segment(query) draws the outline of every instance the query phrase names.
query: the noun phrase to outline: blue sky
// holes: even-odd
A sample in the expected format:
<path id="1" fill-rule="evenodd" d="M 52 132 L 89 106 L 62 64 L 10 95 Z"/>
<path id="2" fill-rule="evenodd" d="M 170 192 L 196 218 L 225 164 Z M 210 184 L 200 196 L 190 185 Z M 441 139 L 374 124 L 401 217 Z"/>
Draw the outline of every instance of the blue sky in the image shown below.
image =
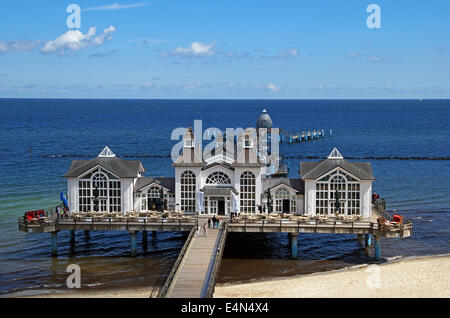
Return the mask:
<path id="1" fill-rule="evenodd" d="M 450 98 L 450 0 L 421 1 L 387 0 L 362 1 L 358 0 L 336 1 L 267 1 L 263 0 L 231 1 L 147 1 L 143 0 L 53 1 L 2 1 L 0 13 L 0 97 L 99 98 L 348 98 Z M 82 8 L 80 29 L 68 29 L 66 7 L 73 2 Z M 369 29 L 366 24 L 368 4 L 377 4 L 381 10 L 381 28 Z"/>

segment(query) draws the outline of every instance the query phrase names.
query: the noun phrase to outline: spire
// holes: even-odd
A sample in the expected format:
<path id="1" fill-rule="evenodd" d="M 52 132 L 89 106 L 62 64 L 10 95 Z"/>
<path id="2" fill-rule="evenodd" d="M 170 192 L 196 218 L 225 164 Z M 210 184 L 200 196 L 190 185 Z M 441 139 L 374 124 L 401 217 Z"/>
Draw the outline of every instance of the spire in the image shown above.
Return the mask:
<path id="1" fill-rule="evenodd" d="M 115 157 L 116 155 L 112 152 L 108 146 L 105 146 L 104 148 L 98 156 L 99 157 Z"/>
<path id="2" fill-rule="evenodd" d="M 332 151 L 327 158 L 330 159 L 344 159 L 343 157 L 337 148 L 335 147 Z"/>

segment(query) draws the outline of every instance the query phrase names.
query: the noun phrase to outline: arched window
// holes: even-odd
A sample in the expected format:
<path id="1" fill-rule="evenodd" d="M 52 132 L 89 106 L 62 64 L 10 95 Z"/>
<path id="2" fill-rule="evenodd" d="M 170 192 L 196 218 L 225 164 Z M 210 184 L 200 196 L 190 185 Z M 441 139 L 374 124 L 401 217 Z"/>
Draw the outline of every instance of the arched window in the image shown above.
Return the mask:
<path id="1" fill-rule="evenodd" d="M 196 197 L 195 199 L 196 191 L 196 178 L 195 174 L 191 171 L 184 171 L 181 176 L 181 204 L 180 206 L 182 211 L 189 212 L 195 212 L 196 208 Z"/>
<path id="2" fill-rule="evenodd" d="M 231 184 L 231 179 L 225 173 L 218 171 L 219 172 L 214 172 L 208 176 L 207 181 L 206 179 L 206 184 L 213 184 L 218 185 L 227 184 L 227 185 Z"/>
<path id="3" fill-rule="evenodd" d="M 116 177 L 104 170 L 99 168 L 81 178 L 79 181 L 79 211 L 95 211 L 94 195 L 98 195 L 98 212 L 121 212 L 121 187 L 120 180 Z M 93 190 L 98 190 L 98 194 L 97 192 Z"/>
<path id="4" fill-rule="evenodd" d="M 99 197 L 103 197 L 107 196 L 107 183 L 108 179 L 106 175 L 102 172 L 98 172 L 94 174 L 93 175 L 91 179 L 92 179 L 92 188 L 94 189 L 98 188 L 98 195 Z"/>
<path id="5" fill-rule="evenodd" d="M 336 200 L 339 199 L 339 213 L 350 214 L 360 214 L 360 185 L 358 181 L 338 170 L 337 172 L 332 175 L 325 176 L 316 183 L 316 214 L 333 214 L 337 212 Z"/>
<path id="6" fill-rule="evenodd" d="M 280 199 L 290 199 L 290 193 L 287 189 L 283 188 L 280 188 L 276 190 L 275 194 L 275 198 Z"/>
<path id="7" fill-rule="evenodd" d="M 240 211 L 247 213 L 255 213 L 255 208 L 256 202 L 255 204 L 256 181 L 255 175 L 249 171 L 245 171 L 247 172 L 242 173 L 240 177 Z"/>
<path id="8" fill-rule="evenodd" d="M 331 176 L 329 182 L 330 186 L 329 187 L 330 191 L 329 196 L 330 202 L 329 200 L 331 211 L 329 212 L 333 214 L 338 212 L 336 204 L 336 199 L 340 200 L 339 201 L 339 213 L 345 212 L 345 202 L 341 201 L 346 199 L 346 180 L 344 176 L 340 174 L 335 175 Z M 336 197 L 337 194 L 337 199 Z"/>
<path id="9" fill-rule="evenodd" d="M 150 198 L 156 198 L 154 199 L 160 198 L 160 188 L 156 186 L 152 186 L 148 189 L 147 193 L 147 197 Z"/>

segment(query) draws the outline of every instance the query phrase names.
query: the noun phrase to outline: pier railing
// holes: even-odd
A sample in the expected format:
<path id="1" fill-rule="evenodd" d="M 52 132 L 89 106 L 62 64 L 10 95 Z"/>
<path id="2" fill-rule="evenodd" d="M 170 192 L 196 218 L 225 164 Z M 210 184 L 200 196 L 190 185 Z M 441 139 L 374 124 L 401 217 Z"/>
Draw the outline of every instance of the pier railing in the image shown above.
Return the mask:
<path id="1" fill-rule="evenodd" d="M 161 216 L 155 217 L 132 217 L 128 218 L 124 217 L 101 217 L 97 216 L 81 217 L 65 217 L 54 215 L 45 218 L 29 221 L 23 216 L 18 219 L 20 225 L 26 227 L 42 228 L 46 226 L 78 226 L 76 225 L 90 226 L 93 228 L 97 226 L 119 225 L 126 227 L 123 229 L 127 230 L 131 227 L 136 226 L 143 227 L 144 231 L 147 226 L 160 226 L 171 225 L 171 229 L 175 225 L 179 225 L 180 229 L 183 224 L 188 224 L 192 225 L 198 221 L 194 218 L 165 218 Z"/>
<path id="2" fill-rule="evenodd" d="M 285 232 L 287 231 L 301 233 L 301 232 L 322 233 L 355 233 L 366 232 L 370 234 L 375 232 L 388 234 L 391 233 L 398 233 L 402 238 L 404 235 L 408 236 L 412 227 L 412 222 L 409 220 L 404 220 L 404 223 L 400 225 L 393 225 L 381 227 L 376 223 L 369 220 L 349 221 L 342 221 L 334 219 L 319 220 L 317 219 L 297 221 L 297 220 L 282 219 L 276 220 L 263 220 L 233 219 L 227 229 L 233 233 L 232 227 L 243 232 Z"/>
<path id="3" fill-rule="evenodd" d="M 372 202 L 373 209 L 374 209 L 376 213 L 387 220 L 392 220 L 392 216 L 387 213 L 386 210 L 386 203 L 385 199 L 379 198 L 381 199 L 377 199 Z"/>
<path id="4" fill-rule="evenodd" d="M 214 253 L 210 263 L 208 269 L 204 283 L 201 293 L 200 298 L 212 298 L 214 293 L 217 278 L 225 246 L 228 229 L 228 222 L 224 221 L 222 224 L 221 231 L 219 234 L 219 238 L 216 242 L 214 249 Z"/>
<path id="5" fill-rule="evenodd" d="M 186 241 L 175 262 L 164 284 L 160 289 L 157 295 L 156 294 L 156 298 L 164 298 L 167 294 L 172 283 L 179 268 L 183 258 L 184 257 L 191 242 L 195 232 L 197 228 L 197 223 L 196 221 L 196 225 L 192 227 L 192 228 Z"/>

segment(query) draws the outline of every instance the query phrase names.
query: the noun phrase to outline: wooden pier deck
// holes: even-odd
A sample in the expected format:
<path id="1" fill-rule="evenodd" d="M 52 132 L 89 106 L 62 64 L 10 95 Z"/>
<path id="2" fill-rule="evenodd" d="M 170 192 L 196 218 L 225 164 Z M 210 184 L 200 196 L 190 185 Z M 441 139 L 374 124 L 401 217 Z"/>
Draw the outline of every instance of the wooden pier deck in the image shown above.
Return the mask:
<path id="1" fill-rule="evenodd" d="M 189 247 L 170 288 L 166 296 L 168 298 L 200 298 L 205 280 L 207 279 L 208 270 L 216 244 L 216 242 L 219 237 L 219 230 L 215 229 L 209 229 L 207 237 L 204 237 L 202 232 L 199 237 L 194 237 L 191 242 Z"/>

